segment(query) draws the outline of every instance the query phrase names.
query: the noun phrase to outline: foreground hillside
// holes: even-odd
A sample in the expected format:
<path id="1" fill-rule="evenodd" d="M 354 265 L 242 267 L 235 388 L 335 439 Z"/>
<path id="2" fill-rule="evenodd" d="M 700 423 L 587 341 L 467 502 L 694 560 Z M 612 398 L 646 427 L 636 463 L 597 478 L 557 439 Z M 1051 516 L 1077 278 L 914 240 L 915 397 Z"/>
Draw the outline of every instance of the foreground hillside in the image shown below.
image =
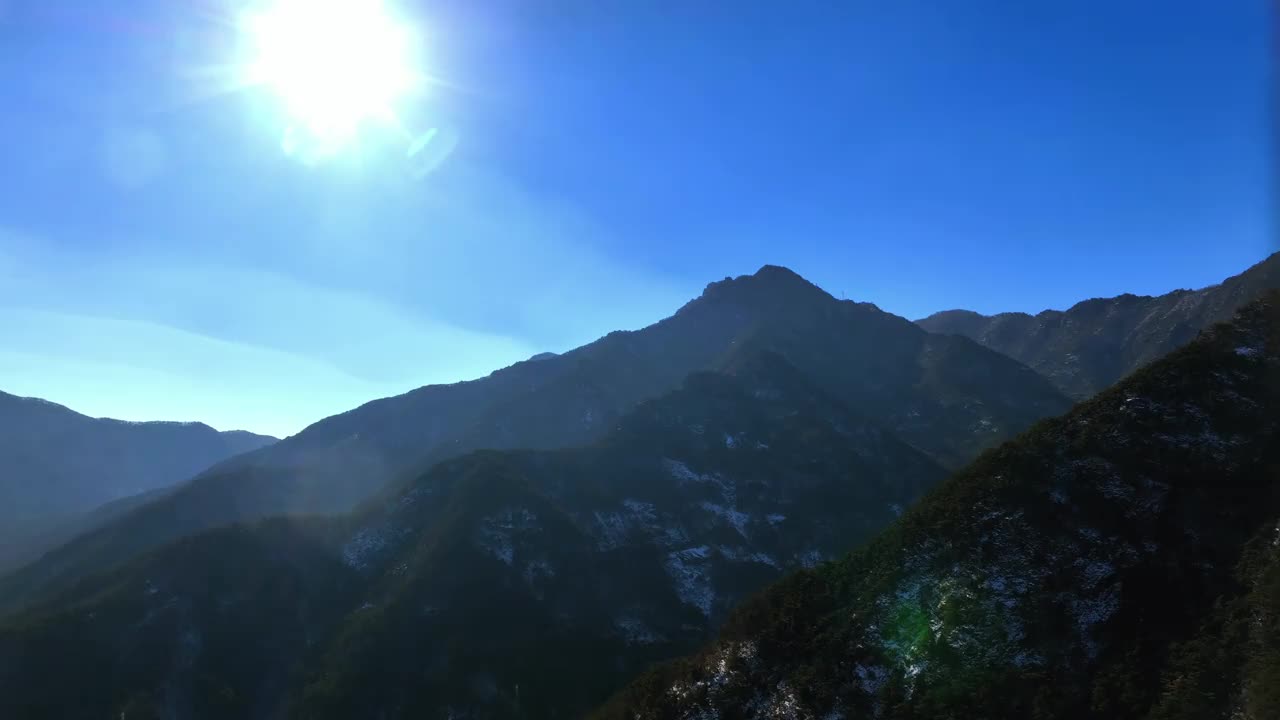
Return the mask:
<path id="1" fill-rule="evenodd" d="M 177 484 L 220 461 L 273 443 L 276 439 L 244 432 L 220 432 L 200 423 L 152 422 L 142 423 L 90 418 L 55 403 L 0 393 L 0 571 L 37 555 L 82 526 L 80 516 L 108 502 Z"/>
<path id="2" fill-rule="evenodd" d="M 726 359 L 723 372 L 694 374 L 675 392 L 639 406 L 596 445 L 574 450 L 481 452 L 447 461 L 353 514 L 335 519 L 278 520 L 208 532 L 170 545 L 110 575 L 83 582 L 59 599 L 0 624 L 0 717 L 240 718 L 297 717 L 561 718 L 579 716 L 652 662 L 688 652 L 707 639 L 733 605 L 785 572 L 827 560 L 882 528 L 946 474 L 932 459 L 854 412 L 774 353 L 745 348 Z"/>
<path id="3" fill-rule="evenodd" d="M 434 463 L 475 449 L 554 448 L 581 445 L 603 438 L 636 404 L 674 390 L 690 372 L 721 368 L 746 345 L 777 353 L 831 396 L 946 467 L 956 466 L 1042 417 L 1065 411 L 1071 402 L 1030 369 L 966 338 L 928 334 L 912 323 L 867 304 L 840 301 L 786 269 L 766 266 L 754 275 L 716 282 L 673 316 L 640 331 L 615 333 L 564 355 L 523 362 L 473 382 L 423 388 L 403 396 L 380 400 L 318 423 L 264 451 L 216 467 L 172 493 L 65 546 L 0 582 L 0 608 L 19 607 L 68 587 L 78 579 L 115 566 L 156 547 L 201 530 L 273 514 L 346 511 L 393 480 L 410 477 Z"/>
<path id="4" fill-rule="evenodd" d="M 738 609 L 714 644 L 697 655 L 645 675 L 598 713 L 599 718 L 1153 718 L 1280 718 L 1280 589 L 1280 293 L 1272 293 L 1169 357 L 1149 366 L 1061 418 L 1045 422 L 980 459 L 942 485 L 870 544 L 837 562 L 791 576 Z"/>
<path id="5" fill-rule="evenodd" d="M 1046 310 L 1034 316 L 1023 313 L 1004 313 L 988 317 L 964 309 L 941 312 L 919 321 L 920 326 L 932 332 L 961 334 L 1033 367 L 1069 396 L 1085 399 L 1145 364 L 1163 356 L 1194 338 L 1200 330 L 1229 319 L 1237 310 L 1272 289 L 1280 289 L 1280 252 L 1243 272 L 1216 285 L 1198 290 L 1180 290 L 1156 297 L 1128 295 L 1083 301 L 1065 311 Z"/>

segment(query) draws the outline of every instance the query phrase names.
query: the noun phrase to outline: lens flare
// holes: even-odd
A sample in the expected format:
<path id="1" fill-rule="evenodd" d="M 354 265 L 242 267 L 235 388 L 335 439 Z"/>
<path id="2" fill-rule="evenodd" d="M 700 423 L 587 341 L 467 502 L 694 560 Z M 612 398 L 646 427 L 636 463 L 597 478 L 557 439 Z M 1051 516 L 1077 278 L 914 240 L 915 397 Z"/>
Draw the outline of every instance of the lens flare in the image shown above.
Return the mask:
<path id="1" fill-rule="evenodd" d="M 381 0 L 273 0 L 242 13 L 238 24 L 247 49 L 243 66 L 244 84 L 268 88 L 276 95 L 287 117 L 284 144 L 286 150 L 326 155 L 353 143 L 364 128 L 374 123 L 398 130 L 397 105 L 423 90 L 426 81 L 417 68 L 417 41 L 408 25 L 395 17 Z"/>

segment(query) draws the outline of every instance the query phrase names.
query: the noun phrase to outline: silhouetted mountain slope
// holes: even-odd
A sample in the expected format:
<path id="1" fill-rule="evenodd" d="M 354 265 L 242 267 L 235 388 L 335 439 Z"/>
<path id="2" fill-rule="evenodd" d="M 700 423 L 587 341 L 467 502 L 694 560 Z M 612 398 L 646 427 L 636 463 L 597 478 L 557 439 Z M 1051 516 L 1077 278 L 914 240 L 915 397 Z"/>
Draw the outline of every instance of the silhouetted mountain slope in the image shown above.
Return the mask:
<path id="1" fill-rule="evenodd" d="M 874 541 L 842 560 L 791 576 L 737 609 L 714 645 L 698 655 L 647 674 L 598 713 L 599 718 L 1082 718 L 1268 718 L 1280 716 L 1273 680 L 1277 677 L 1276 561 L 1280 488 L 1280 293 L 1272 293 L 1190 345 L 1143 369 L 1061 418 L 1040 423 L 1022 436 L 986 454 L 931 493 Z"/>
<path id="2" fill-rule="evenodd" d="M 1176 644 L 1161 676 L 1160 690 L 1149 716 L 1153 720 L 1198 720 L 1204 718 L 1222 718 L 1226 720 L 1257 720 L 1280 716 L 1280 518 L 1274 523 L 1268 523 L 1248 545 L 1235 570 L 1237 592 L 1228 600 L 1217 605 L 1192 639 Z"/>
<path id="3" fill-rule="evenodd" d="M 1236 310 L 1271 289 L 1280 288 L 1280 254 L 1274 254 L 1262 262 L 1220 284 L 1194 291 L 1180 290 L 1156 297 L 1129 295 L 1083 301 L 1065 311 L 1046 310 L 1034 316 L 1023 313 L 1003 313 L 989 317 L 965 310 L 943 311 L 917 322 L 929 332 L 962 334 L 1028 365 L 1050 379 L 1062 392 L 1079 399 L 1086 398 L 1143 365 L 1162 356 L 1193 339 L 1198 331 L 1215 323 L 1230 319 Z"/>
<path id="4" fill-rule="evenodd" d="M 0 393 L 0 498 L 0 568 L 7 568 L 48 548 L 55 538 L 65 539 L 64 528 L 77 525 L 79 515 L 116 499 L 176 484 L 226 458 L 273 443 L 275 439 L 243 432 L 218 432 L 203 424 L 162 422 L 139 423 L 90 418 L 51 402 Z"/>
<path id="5" fill-rule="evenodd" d="M 498 717 L 561 718 L 580 715 L 649 663 L 695 648 L 741 598 L 792 568 L 815 564 L 883 527 L 945 473 L 935 462 L 833 399 L 776 354 L 742 350 L 726 358 L 724 372 L 694 374 L 676 391 L 643 404 L 618 421 L 613 432 L 591 447 L 566 450 L 481 451 L 444 462 L 413 482 L 379 496 L 354 514 L 328 520 L 282 521 L 212 531 L 165 547 L 108 576 L 85 581 L 50 604 L 9 619 L 0 629 L 0 717 L 271 718 L 287 708 L 295 718 Z"/>
<path id="6" fill-rule="evenodd" d="M 765 267 L 754 275 L 715 283 L 673 316 L 640 331 L 614 333 L 568 353 L 519 363 L 477 381 L 423 388 L 401 396 L 379 400 L 322 421 L 272 447 L 218 466 L 174 493 L 56 551 L 47 558 L 0 582 L 0 607 L 11 606 L 174 539 L 210 527 L 277 513 L 345 511 L 394 479 L 410 477 L 432 463 L 479 448 L 554 448 L 586 444 L 603 436 L 638 403 L 675 389 L 689 373 L 721 367 L 743 346 L 776 352 L 840 401 L 946 465 L 956 465 L 1038 419 L 1065 410 L 1069 401 L 1029 368 L 963 337 L 930 335 L 906 320 L 880 311 L 872 305 L 838 301 L 785 268 Z"/>

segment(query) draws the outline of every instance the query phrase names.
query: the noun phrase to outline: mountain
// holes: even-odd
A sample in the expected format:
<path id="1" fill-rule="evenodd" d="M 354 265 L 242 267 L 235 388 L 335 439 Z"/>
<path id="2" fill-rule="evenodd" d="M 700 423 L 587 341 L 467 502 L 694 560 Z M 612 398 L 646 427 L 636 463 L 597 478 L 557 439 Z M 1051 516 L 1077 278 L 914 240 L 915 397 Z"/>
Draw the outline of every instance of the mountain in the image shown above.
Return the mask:
<path id="1" fill-rule="evenodd" d="M 1193 339 L 1199 330 L 1232 317 L 1236 310 L 1272 289 L 1280 288 L 1280 252 L 1218 285 L 1198 290 L 1180 290 L 1156 297 L 1126 294 L 1114 298 L 1085 300 L 1065 311 L 1046 310 L 1034 316 L 1023 313 L 1009 313 L 987 316 L 964 310 L 941 311 L 917 322 L 929 332 L 963 335 L 1027 364 L 1052 381 L 1064 393 L 1078 399 L 1085 399 L 1131 372 Z"/>
<path id="2" fill-rule="evenodd" d="M 834 398 L 775 353 L 751 349 L 734 352 L 720 372 L 694 373 L 679 389 L 634 408 L 600 441 L 579 449 L 479 451 L 443 462 L 411 482 L 381 494 L 354 513 L 333 519 L 278 519 L 224 528 L 180 540 L 0 625 L 0 717 L 345 718 L 356 717 L 559 718 L 580 716 L 648 664 L 691 650 L 706 639 L 735 603 L 785 572 L 827 559 L 885 526 L 946 474 L 936 462 Z"/>
<path id="3" fill-rule="evenodd" d="M 1151 364 L 1060 418 L 1042 422 L 944 482 L 876 539 L 837 562 L 794 574 L 737 609 L 715 643 L 698 654 L 648 673 L 595 714 L 599 718 L 991 718 L 1280 718 L 1280 384 L 1280 292 L 1273 292 L 1161 361 Z"/>
<path id="4" fill-rule="evenodd" d="M 838 401 L 946 466 L 955 466 L 1045 416 L 1063 412 L 1071 402 L 1028 367 L 963 337 L 935 335 L 869 304 L 840 301 L 786 269 L 768 266 L 753 275 L 716 282 L 671 317 L 639 331 L 614 333 L 565 354 L 521 362 L 476 381 L 422 388 L 398 397 L 382 399 L 322 421 L 273 446 L 214 467 L 172 493 L 54 551 L 40 561 L 0 581 L 0 608 L 20 605 L 180 537 L 212 527 L 280 513 L 346 511 L 386 485 L 414 476 L 434 463 L 477 449 L 549 449 L 582 445 L 600 439 L 639 403 L 672 391 L 691 373 L 721 368 L 747 350 L 775 352 Z"/>
<path id="5" fill-rule="evenodd" d="M 199 423 L 148 422 L 142 423 L 90 418 L 48 401 L 0 393 L 0 500 L 0 568 L 8 568 L 67 537 L 63 528 L 77 526 L 80 515 L 108 502 L 176 484 L 228 457 L 269 445 L 275 439 L 243 432 L 219 432 Z"/>

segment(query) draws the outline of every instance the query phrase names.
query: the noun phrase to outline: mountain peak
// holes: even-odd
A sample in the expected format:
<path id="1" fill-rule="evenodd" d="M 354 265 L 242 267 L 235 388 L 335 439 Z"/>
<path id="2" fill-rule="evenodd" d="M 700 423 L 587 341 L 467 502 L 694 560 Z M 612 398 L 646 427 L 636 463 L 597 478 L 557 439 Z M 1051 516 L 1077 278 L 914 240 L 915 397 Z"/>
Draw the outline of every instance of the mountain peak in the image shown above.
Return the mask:
<path id="1" fill-rule="evenodd" d="M 1273 686 L 1277 562 L 1275 472 L 1280 431 L 1271 411 L 1280 397 L 1272 369 L 1280 348 L 1280 292 L 1247 306 L 1235 317 L 1058 418 L 1044 422 L 959 471 L 910 509 L 878 539 L 815 571 L 795 573 L 737 609 L 715 644 L 645 676 L 591 718 L 733 717 L 747 697 L 764 715 L 782 707 L 787 717 L 920 717 L 947 714 L 965 717 L 1225 717 L 1257 688 Z M 1249 717 L 1278 717 L 1274 695 L 1251 707 Z M 1153 613 L 1165 598 L 1177 598 L 1177 611 Z M 1054 677 L 1054 691 L 1045 692 L 1045 677 Z M 1127 679 L 1152 678 L 1140 687 Z"/>
<path id="2" fill-rule="evenodd" d="M 787 267 L 769 264 L 765 264 L 752 276 L 753 278 L 785 282 L 794 282 L 798 281 L 807 284 L 811 284 L 797 273 Z"/>
<path id="3" fill-rule="evenodd" d="M 772 304 L 780 301 L 787 304 L 798 302 L 809 303 L 828 301 L 834 299 L 826 292 L 790 269 L 774 265 L 764 265 L 755 274 L 727 277 L 723 281 L 712 282 L 707 286 L 699 299 L 740 301 L 747 300 L 766 300 Z"/>
<path id="4" fill-rule="evenodd" d="M 749 281 L 755 285 L 773 291 L 805 293 L 821 295 L 825 299 L 836 299 L 835 296 L 787 267 L 765 264 L 754 275 L 738 277 L 738 281 Z M 862 302 L 846 299 L 842 297 L 840 301 L 851 303 L 861 308 L 883 312 L 880 307 L 871 302 Z"/>

